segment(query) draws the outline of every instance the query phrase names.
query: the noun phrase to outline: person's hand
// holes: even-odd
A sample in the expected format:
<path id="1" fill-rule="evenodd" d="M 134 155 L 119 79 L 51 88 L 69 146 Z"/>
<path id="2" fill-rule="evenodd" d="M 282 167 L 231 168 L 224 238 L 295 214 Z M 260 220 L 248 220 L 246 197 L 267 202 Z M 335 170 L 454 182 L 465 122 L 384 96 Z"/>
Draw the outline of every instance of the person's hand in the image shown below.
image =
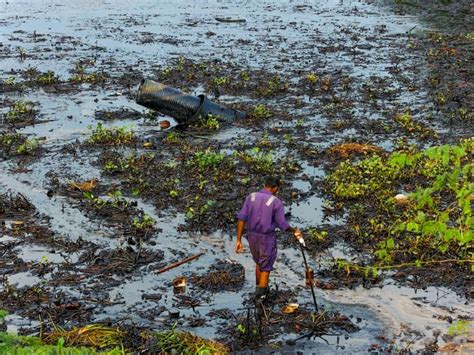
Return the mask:
<path id="1" fill-rule="evenodd" d="M 236 247 L 235 250 L 237 254 L 242 252 L 244 249 L 243 245 L 241 241 L 237 241 L 236 243 Z"/>
<path id="2" fill-rule="evenodd" d="M 296 228 L 295 232 L 294 233 L 295 238 L 298 239 L 302 238 L 303 234 L 300 229 Z"/>
<path id="3" fill-rule="evenodd" d="M 295 238 L 296 238 L 303 247 L 306 247 L 305 242 L 303 238 L 303 233 L 297 228 L 294 233 Z"/>

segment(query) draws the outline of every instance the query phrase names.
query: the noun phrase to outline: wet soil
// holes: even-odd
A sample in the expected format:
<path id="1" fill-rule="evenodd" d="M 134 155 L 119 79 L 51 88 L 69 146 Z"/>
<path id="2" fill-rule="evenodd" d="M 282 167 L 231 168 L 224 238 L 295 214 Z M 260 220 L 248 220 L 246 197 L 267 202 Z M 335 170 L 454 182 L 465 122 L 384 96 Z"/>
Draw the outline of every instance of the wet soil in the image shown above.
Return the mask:
<path id="1" fill-rule="evenodd" d="M 312 352 L 431 351 L 451 340 L 440 337 L 453 322 L 470 316 L 472 277 L 452 269 L 406 269 L 372 277 L 336 268 L 335 259 L 343 257 L 364 262 L 368 257 L 363 245 L 353 242 L 352 222 L 325 202 L 324 178 L 342 159 L 358 159 L 372 152 L 337 151 L 340 143 L 362 144 L 378 151 L 390 151 L 401 141 L 423 147 L 434 144 L 451 143 L 473 136 L 472 34 L 460 21 L 449 31 L 427 16 L 416 16 L 411 7 L 384 2 L 327 0 L 316 3 L 272 2 L 259 1 L 242 6 L 242 1 L 193 3 L 180 1 L 157 7 L 151 1 L 132 6 L 124 1 L 97 4 L 92 12 L 86 1 L 3 3 L 0 20 L 0 90 L 2 94 L 0 132 L 0 268 L 2 272 L 0 307 L 21 318 L 7 318 L 8 327 L 28 334 L 39 332 L 39 322 L 69 327 L 104 321 L 156 329 L 169 329 L 176 321 L 178 328 L 225 342 L 234 352 L 251 349 Z M 280 192 L 290 222 L 308 232 L 313 229 L 327 232 L 327 238 L 308 238 L 308 259 L 316 274 L 316 295 L 321 309 L 315 314 L 310 290 L 306 288 L 301 253 L 291 236 L 280 233 L 279 258 L 272 276 L 272 298 L 263 321 L 257 323 L 251 301 L 254 290 L 253 262 L 247 249 L 243 255 L 234 254 L 235 215 L 247 194 L 261 187 L 263 176 L 271 173 L 280 175 L 285 183 Z M 173 119 L 144 109 L 134 102 L 135 88 L 145 76 L 193 94 L 205 93 L 211 99 L 247 112 L 250 118 L 237 122 L 220 122 L 218 130 L 201 122 L 185 127 L 177 126 Z M 92 144 L 86 140 L 100 121 L 107 127 L 131 127 L 137 136 L 128 144 Z M 204 256 L 159 275 L 154 271 L 202 251 Z M 185 294 L 174 294 L 172 280 L 183 275 L 187 281 Z M 9 114 L 19 100 L 35 105 L 24 115 Z M 301 305 L 295 314 L 282 314 L 282 307 L 291 300 Z M 446 4 L 445 11 L 467 11 L 469 3 Z M 397 113 L 411 112 L 412 124 L 398 120 Z M 158 122 L 169 120 L 172 127 L 163 130 Z"/>

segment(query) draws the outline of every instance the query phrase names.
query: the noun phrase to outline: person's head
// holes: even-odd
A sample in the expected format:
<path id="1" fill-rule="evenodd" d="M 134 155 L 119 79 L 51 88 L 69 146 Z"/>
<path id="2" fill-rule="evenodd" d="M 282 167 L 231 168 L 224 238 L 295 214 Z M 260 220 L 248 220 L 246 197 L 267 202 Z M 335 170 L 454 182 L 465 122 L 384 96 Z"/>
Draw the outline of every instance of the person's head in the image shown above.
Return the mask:
<path id="1" fill-rule="evenodd" d="M 281 184 L 281 182 L 279 178 L 274 176 L 267 176 L 264 183 L 265 185 L 264 187 L 270 191 L 273 193 L 271 194 L 276 194 Z"/>

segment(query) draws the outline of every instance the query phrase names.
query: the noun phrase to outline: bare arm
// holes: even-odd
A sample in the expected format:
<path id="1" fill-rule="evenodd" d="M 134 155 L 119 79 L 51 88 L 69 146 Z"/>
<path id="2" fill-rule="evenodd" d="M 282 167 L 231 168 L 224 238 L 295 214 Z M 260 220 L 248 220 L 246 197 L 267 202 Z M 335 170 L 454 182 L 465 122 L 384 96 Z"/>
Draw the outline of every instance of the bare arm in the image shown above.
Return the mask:
<path id="1" fill-rule="evenodd" d="M 244 229 L 245 229 L 246 222 L 239 219 L 237 223 L 237 236 L 236 249 L 236 253 L 239 253 L 243 251 L 242 237 Z"/>

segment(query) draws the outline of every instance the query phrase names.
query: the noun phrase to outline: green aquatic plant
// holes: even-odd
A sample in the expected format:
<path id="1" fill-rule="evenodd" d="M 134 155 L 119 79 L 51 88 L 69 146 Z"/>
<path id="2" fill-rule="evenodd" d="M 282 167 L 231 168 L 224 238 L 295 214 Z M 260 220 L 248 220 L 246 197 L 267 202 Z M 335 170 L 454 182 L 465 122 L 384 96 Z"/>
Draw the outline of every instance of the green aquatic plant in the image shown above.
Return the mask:
<path id="1" fill-rule="evenodd" d="M 6 80 L 5 79 L 3 83 L 8 86 L 13 86 L 15 84 L 16 78 L 16 77 L 12 75 L 13 76 L 9 76 Z"/>
<path id="2" fill-rule="evenodd" d="M 9 110 L 5 115 L 6 120 L 11 123 L 19 122 L 27 118 L 34 118 L 36 112 L 34 108 L 34 104 L 32 102 L 19 100 L 12 105 Z"/>
<path id="3" fill-rule="evenodd" d="M 387 156 L 380 153 L 361 161 L 352 163 L 348 160 L 341 163 L 327 178 L 327 188 L 337 204 L 346 207 L 353 223 L 354 243 L 370 243 L 374 257 L 370 269 L 359 268 L 351 264 L 349 268 L 370 271 L 375 275 L 378 271 L 397 267 L 441 265 L 448 262 L 462 267 L 469 266 L 474 270 L 474 263 L 472 249 L 474 242 L 474 219 L 472 213 L 472 202 L 474 198 L 474 164 L 471 157 L 474 152 L 474 138 L 461 141 L 458 145 L 434 146 L 421 151 L 413 148 L 400 149 Z M 394 199 L 401 189 L 406 191 L 402 198 Z"/>
<path id="4" fill-rule="evenodd" d="M 210 114 L 205 117 L 206 118 L 201 118 L 200 122 L 200 126 L 206 129 L 211 130 L 219 130 L 220 126 L 220 124 L 218 119 L 219 118 L 211 114 Z"/>
<path id="5" fill-rule="evenodd" d="M 221 153 L 214 152 L 209 148 L 203 151 L 199 151 L 195 152 L 191 161 L 190 160 L 190 164 L 199 167 L 202 171 L 210 168 L 215 168 L 225 159 L 225 155 Z"/>
<path id="6" fill-rule="evenodd" d="M 16 148 L 16 153 L 24 155 L 28 155 L 32 154 L 39 149 L 39 143 L 37 139 L 33 138 L 29 139 L 27 139 Z"/>
<path id="7" fill-rule="evenodd" d="M 152 228 L 156 223 L 156 221 L 149 215 L 145 213 L 143 213 L 143 215 L 139 217 L 134 217 L 132 226 L 137 229 L 143 230 Z"/>
<path id="8" fill-rule="evenodd" d="M 146 350 L 151 353 L 189 354 L 197 354 L 201 355 L 210 354 L 225 354 L 229 353 L 229 349 L 221 343 L 214 341 L 201 338 L 190 333 L 177 331 L 174 325 L 171 330 L 163 332 L 156 332 L 151 335 L 153 341 L 151 346 Z"/>
<path id="9" fill-rule="evenodd" d="M 249 81 L 250 80 L 250 76 L 248 72 L 246 71 L 241 71 L 239 75 L 240 75 L 241 79 L 245 82 Z"/>
<path id="10" fill-rule="evenodd" d="M 417 122 L 414 120 L 410 111 L 405 111 L 407 112 L 396 114 L 393 120 L 400 124 L 405 131 L 410 134 L 414 134 L 418 136 L 423 139 L 432 138 L 437 138 L 437 133 L 432 129 L 419 122 Z"/>
<path id="11" fill-rule="evenodd" d="M 132 128 L 126 127 L 113 127 L 109 128 L 105 127 L 102 123 L 98 123 L 96 127 L 88 126 L 89 129 L 92 130 L 90 137 L 86 140 L 86 144 L 91 145 L 117 145 L 128 144 L 136 140 L 136 136 Z"/>
<path id="12" fill-rule="evenodd" d="M 55 72 L 50 70 L 44 73 L 40 73 L 40 74 L 36 76 L 35 81 L 36 84 L 41 85 L 50 85 L 58 83 L 59 80 L 57 74 L 56 76 Z"/>
<path id="13" fill-rule="evenodd" d="M 24 48 L 20 47 L 17 48 L 20 59 L 22 61 L 26 59 L 26 50 Z"/>
<path id="14" fill-rule="evenodd" d="M 105 82 L 107 78 L 105 74 L 103 73 L 88 73 L 90 74 L 83 73 L 79 73 L 81 74 L 76 74 L 72 76 L 69 80 L 74 83 L 79 84 L 81 83 L 96 84 Z"/>
<path id="15" fill-rule="evenodd" d="M 174 144 L 180 143 L 181 139 L 178 133 L 174 132 L 169 132 L 163 140 L 165 143 Z"/>
<path id="16" fill-rule="evenodd" d="M 107 201 L 99 197 L 88 191 L 86 192 L 84 192 L 83 195 L 95 208 L 100 209 L 104 207 L 107 203 Z"/>
<path id="17" fill-rule="evenodd" d="M 229 77 L 223 76 L 225 77 L 215 77 L 212 81 L 215 86 L 226 86 L 230 84 L 231 80 Z"/>
<path id="18" fill-rule="evenodd" d="M 252 169 L 259 173 L 270 174 L 274 171 L 275 159 L 272 153 L 266 153 L 262 151 L 258 146 L 249 150 L 236 152 L 235 155 L 238 159 L 249 165 Z"/>
<path id="19" fill-rule="evenodd" d="M 275 74 L 269 79 L 259 87 L 257 88 L 256 92 L 257 96 L 264 97 L 269 97 L 288 90 L 288 83 L 284 82 L 282 78 L 277 74 Z"/>
<path id="20" fill-rule="evenodd" d="M 263 104 L 257 104 L 253 109 L 252 114 L 251 112 L 251 117 L 255 118 L 257 120 L 266 120 L 272 117 L 273 113 Z"/>
<path id="21" fill-rule="evenodd" d="M 123 197 L 123 193 L 119 190 L 115 190 L 108 193 L 107 195 L 110 199 L 109 203 L 114 207 L 120 209 L 124 210 L 125 209 L 129 206 L 129 201 Z"/>
<path id="22" fill-rule="evenodd" d="M 462 335 L 466 336 L 468 335 L 470 330 L 474 327 L 474 321 L 464 320 L 458 320 L 455 324 L 451 325 L 448 329 L 448 335 L 451 336 Z"/>
<path id="23" fill-rule="evenodd" d="M 328 235 L 327 231 L 321 231 L 315 228 L 311 228 L 306 231 L 306 232 L 310 238 L 316 242 L 322 242 L 326 240 L 328 236 Z"/>
<path id="24" fill-rule="evenodd" d="M 104 171 L 108 173 L 134 174 L 138 173 L 146 167 L 155 157 L 153 153 L 148 152 L 140 155 L 134 153 L 128 154 L 124 156 L 116 156 L 112 158 L 108 159 L 104 162 L 103 167 Z"/>

